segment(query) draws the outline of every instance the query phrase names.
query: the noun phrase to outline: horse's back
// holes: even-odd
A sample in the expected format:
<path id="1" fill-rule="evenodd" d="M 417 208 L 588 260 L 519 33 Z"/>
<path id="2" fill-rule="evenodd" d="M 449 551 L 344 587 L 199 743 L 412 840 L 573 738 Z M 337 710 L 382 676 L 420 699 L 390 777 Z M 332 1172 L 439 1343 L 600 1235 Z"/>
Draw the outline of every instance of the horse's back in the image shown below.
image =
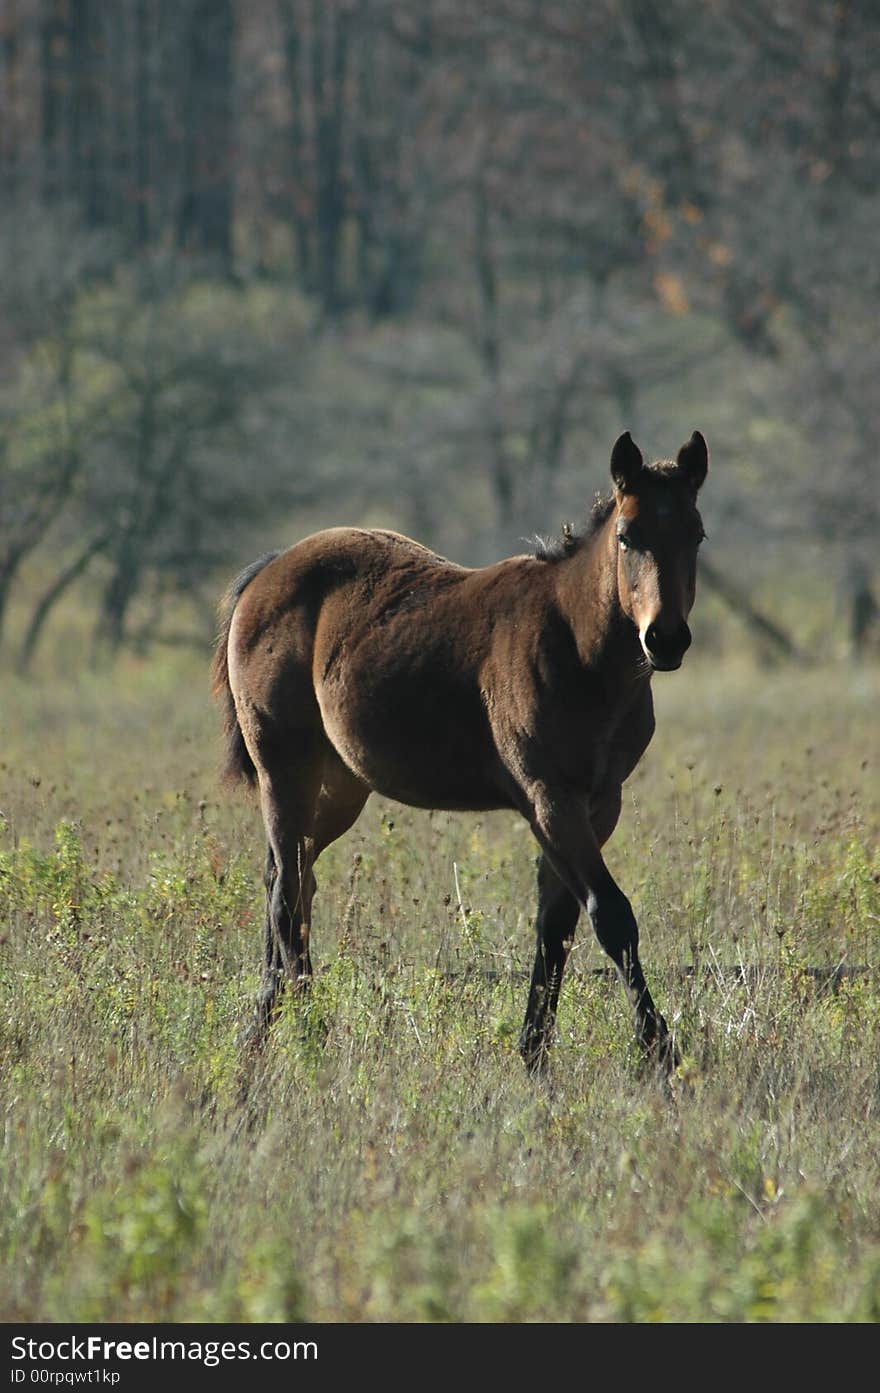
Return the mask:
<path id="1" fill-rule="evenodd" d="M 327 739 L 350 769 L 372 787 L 404 801 L 429 806 L 496 806 L 505 799 L 497 789 L 497 761 L 481 688 L 481 659 L 490 649 L 491 623 L 474 590 L 483 574 L 456 565 L 412 540 L 394 532 L 339 528 L 314 534 L 271 561 L 243 592 L 233 620 L 229 648 L 230 681 L 247 744 L 252 751 L 281 744 L 287 749 L 310 738 Z"/>
<path id="2" fill-rule="evenodd" d="M 383 620 L 405 605 L 415 590 L 425 595 L 467 572 L 416 542 L 395 532 L 339 527 L 312 534 L 268 562 L 248 584 L 238 599 L 230 626 L 228 652 L 230 684 L 237 703 L 281 716 L 286 724 L 309 726 L 317 714 L 315 689 L 342 653 L 382 626 Z"/>
<path id="3" fill-rule="evenodd" d="M 373 613 L 387 607 L 402 586 L 441 584 L 444 577 L 466 575 L 465 571 L 415 541 L 394 532 L 340 527 L 317 532 L 272 559 L 245 589 L 236 608 L 230 641 L 239 656 L 276 650 L 271 641 L 280 628 L 291 650 L 304 657 L 313 647 L 328 603 L 336 614 L 347 613 L 352 621 L 368 622 Z"/>

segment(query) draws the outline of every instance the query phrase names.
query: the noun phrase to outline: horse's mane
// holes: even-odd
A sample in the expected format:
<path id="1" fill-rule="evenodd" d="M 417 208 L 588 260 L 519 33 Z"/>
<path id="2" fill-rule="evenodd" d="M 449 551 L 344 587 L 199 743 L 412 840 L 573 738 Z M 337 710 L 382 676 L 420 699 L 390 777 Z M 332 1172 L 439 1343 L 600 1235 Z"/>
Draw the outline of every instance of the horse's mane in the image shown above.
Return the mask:
<path id="1" fill-rule="evenodd" d="M 557 562 L 572 555 L 593 539 L 608 518 L 614 506 L 614 495 L 604 496 L 597 493 L 583 529 L 577 532 L 570 522 L 563 522 L 560 536 L 556 538 L 535 537 L 533 543 L 534 553 L 537 559 L 549 562 Z M 646 466 L 646 472 L 664 481 L 673 481 L 681 478 L 681 467 L 678 461 L 663 459 Z"/>
<path id="2" fill-rule="evenodd" d="M 552 563 L 565 559 L 578 551 L 595 536 L 607 520 L 614 506 L 613 496 L 604 497 L 598 493 L 582 530 L 576 530 L 570 522 L 563 522 L 559 537 L 553 538 L 535 536 L 533 543 L 534 554 L 537 559 Z"/>

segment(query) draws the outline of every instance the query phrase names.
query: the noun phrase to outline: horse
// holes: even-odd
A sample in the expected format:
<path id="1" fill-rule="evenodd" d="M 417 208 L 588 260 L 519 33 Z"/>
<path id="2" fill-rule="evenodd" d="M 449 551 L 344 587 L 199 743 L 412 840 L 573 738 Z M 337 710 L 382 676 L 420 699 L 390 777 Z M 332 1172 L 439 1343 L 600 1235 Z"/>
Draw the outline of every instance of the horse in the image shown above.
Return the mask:
<path id="1" fill-rule="evenodd" d="M 312 976 L 310 936 L 316 860 L 354 824 L 372 791 L 416 808 L 467 811 L 509 809 L 526 819 L 538 844 L 536 950 L 519 1049 L 531 1073 L 545 1071 L 562 978 L 582 908 L 627 993 L 642 1054 L 668 1075 L 679 1063 L 674 1040 L 648 989 L 639 956 L 639 930 L 630 904 L 601 855 L 620 817 L 622 788 L 655 733 L 651 675 L 679 668 L 692 640 L 687 619 L 694 603 L 698 547 L 705 536 L 696 500 L 709 465 L 706 441 L 697 430 L 672 459 L 647 464 L 628 430 L 615 441 L 609 462 L 613 491 L 596 505 L 582 532 L 566 527 L 560 540 L 485 567 L 466 568 L 393 531 L 340 527 L 318 532 L 283 552 L 271 552 L 244 570 L 223 598 L 212 685 L 224 711 L 227 778 L 257 785 L 266 834 L 264 967 L 251 1030 L 264 1040 L 287 982 L 304 991 Z"/>

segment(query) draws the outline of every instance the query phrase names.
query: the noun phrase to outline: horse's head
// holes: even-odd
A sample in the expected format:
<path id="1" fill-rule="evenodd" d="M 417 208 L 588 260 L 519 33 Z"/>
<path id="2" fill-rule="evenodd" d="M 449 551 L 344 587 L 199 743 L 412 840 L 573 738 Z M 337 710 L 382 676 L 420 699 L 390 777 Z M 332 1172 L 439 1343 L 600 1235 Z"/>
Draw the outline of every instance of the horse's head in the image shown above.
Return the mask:
<path id="1" fill-rule="evenodd" d="M 677 670 L 692 640 L 687 621 L 695 596 L 697 551 L 704 534 L 695 499 L 708 470 L 708 450 L 703 436 L 696 430 L 674 460 L 647 466 L 628 431 L 617 440 L 611 455 L 611 473 L 615 488 L 614 526 L 617 552 L 618 592 L 622 608 L 638 629 L 642 647 L 653 668 L 660 670 Z"/>

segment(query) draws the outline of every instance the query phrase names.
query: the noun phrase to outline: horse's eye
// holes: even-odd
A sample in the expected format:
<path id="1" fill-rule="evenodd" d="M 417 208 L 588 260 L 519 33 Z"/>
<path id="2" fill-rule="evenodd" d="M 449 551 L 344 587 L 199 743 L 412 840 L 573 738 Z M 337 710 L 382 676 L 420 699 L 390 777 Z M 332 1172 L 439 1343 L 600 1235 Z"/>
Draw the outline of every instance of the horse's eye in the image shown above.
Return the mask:
<path id="1" fill-rule="evenodd" d="M 625 550 L 631 547 L 631 543 L 628 537 L 624 534 L 618 534 L 618 541 L 621 548 Z"/>

